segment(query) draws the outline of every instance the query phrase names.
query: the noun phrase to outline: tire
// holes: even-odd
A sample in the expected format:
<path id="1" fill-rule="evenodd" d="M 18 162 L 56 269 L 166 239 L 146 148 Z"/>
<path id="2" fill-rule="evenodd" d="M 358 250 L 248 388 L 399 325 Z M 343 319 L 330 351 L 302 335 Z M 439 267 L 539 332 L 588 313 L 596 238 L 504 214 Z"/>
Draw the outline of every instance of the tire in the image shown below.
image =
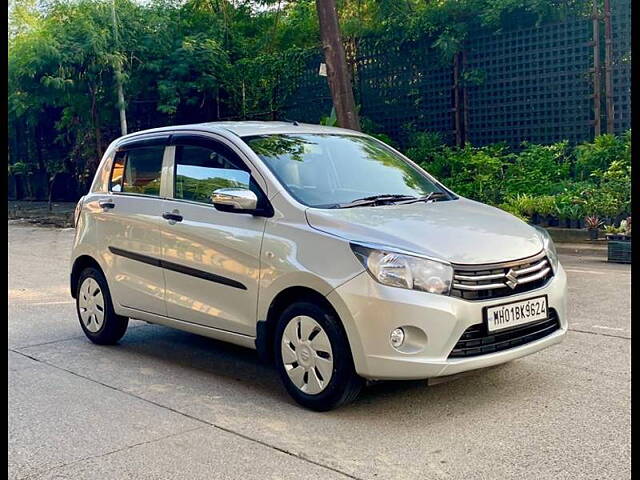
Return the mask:
<path id="1" fill-rule="evenodd" d="M 128 325 L 128 318 L 117 315 L 114 310 L 106 279 L 101 271 L 89 266 L 80 273 L 76 295 L 76 310 L 81 327 L 89 340 L 96 344 L 109 345 L 117 343 L 125 333 Z"/>
<path id="2" fill-rule="evenodd" d="M 312 300 L 303 300 L 290 305 L 281 315 L 276 326 L 274 352 L 276 367 L 288 392 L 296 402 L 305 407 L 317 411 L 328 411 L 355 400 L 362 388 L 364 380 L 356 374 L 347 338 L 340 321 L 330 309 Z"/>

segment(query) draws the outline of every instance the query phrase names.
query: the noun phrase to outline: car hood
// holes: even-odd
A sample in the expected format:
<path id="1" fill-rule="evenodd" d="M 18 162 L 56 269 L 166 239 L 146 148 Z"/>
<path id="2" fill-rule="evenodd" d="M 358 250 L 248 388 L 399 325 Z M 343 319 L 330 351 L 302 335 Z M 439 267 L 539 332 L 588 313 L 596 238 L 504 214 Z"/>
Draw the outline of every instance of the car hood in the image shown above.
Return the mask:
<path id="1" fill-rule="evenodd" d="M 307 220 L 312 228 L 356 242 L 379 244 L 406 250 L 460 264 L 477 264 L 501 262 L 519 259 L 537 254 L 543 249 L 543 239 L 536 229 L 502 210 L 463 198 L 438 202 L 341 209 L 317 209 L 311 208 L 306 211 Z"/>

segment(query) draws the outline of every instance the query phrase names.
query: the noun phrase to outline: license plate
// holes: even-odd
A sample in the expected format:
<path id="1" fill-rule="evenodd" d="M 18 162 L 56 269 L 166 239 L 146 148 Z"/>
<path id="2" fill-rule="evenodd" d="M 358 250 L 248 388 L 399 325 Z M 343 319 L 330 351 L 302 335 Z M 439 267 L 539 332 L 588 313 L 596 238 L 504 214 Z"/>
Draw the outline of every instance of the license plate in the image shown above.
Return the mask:
<path id="1" fill-rule="evenodd" d="M 487 327 L 489 332 L 493 332 L 513 327 L 548 318 L 547 303 L 547 296 L 543 296 L 520 301 L 486 308 L 486 313 Z"/>

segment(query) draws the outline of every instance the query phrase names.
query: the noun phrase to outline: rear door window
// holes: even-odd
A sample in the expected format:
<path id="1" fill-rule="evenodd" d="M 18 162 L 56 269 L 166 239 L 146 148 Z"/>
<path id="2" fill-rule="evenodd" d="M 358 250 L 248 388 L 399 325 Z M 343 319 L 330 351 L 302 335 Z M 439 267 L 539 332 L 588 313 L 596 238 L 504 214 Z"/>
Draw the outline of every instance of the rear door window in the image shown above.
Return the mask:
<path id="1" fill-rule="evenodd" d="M 160 187 L 162 166 L 164 151 L 164 145 L 151 145 L 118 152 L 114 161 L 110 185 L 110 191 L 117 192 L 131 193 L 155 196 L 159 196 L 160 192 Z"/>

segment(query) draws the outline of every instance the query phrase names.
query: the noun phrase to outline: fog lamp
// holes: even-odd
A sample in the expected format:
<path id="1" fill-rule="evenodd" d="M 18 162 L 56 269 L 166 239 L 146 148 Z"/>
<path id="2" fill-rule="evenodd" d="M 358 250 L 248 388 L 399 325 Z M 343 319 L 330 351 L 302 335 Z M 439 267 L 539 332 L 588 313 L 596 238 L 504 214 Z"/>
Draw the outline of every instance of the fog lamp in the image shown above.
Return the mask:
<path id="1" fill-rule="evenodd" d="M 405 338 L 405 334 L 403 329 L 401 328 L 396 328 L 391 332 L 390 337 L 390 341 L 391 345 L 395 348 L 399 348 L 404 342 Z"/>

